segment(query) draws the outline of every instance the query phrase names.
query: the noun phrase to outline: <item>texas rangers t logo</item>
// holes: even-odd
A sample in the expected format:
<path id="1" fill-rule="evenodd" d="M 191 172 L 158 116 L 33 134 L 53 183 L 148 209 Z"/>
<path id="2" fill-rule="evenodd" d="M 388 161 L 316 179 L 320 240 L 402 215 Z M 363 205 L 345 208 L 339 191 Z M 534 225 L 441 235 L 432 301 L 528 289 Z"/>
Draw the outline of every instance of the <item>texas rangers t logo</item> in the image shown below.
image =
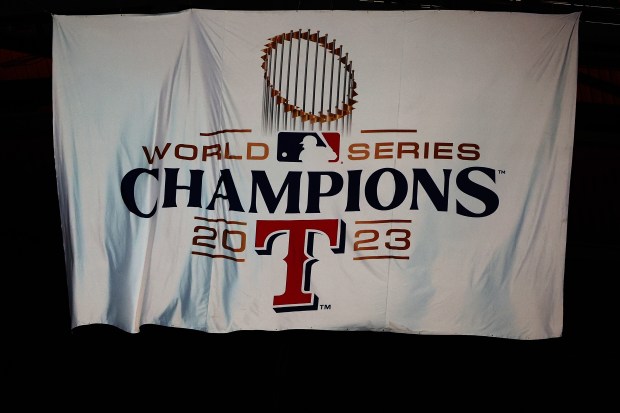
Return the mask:
<path id="1" fill-rule="evenodd" d="M 315 234 L 320 233 L 328 236 L 330 248 L 335 254 L 344 253 L 345 222 L 337 219 L 324 219 L 322 220 L 257 220 L 256 225 L 256 237 L 255 244 L 256 252 L 261 255 L 271 255 L 274 239 L 283 234 L 288 234 L 288 252 L 284 260 L 287 265 L 287 270 L 285 288 L 283 294 L 275 296 L 273 300 L 274 310 L 278 312 L 312 310 L 318 309 L 319 299 L 310 289 L 311 268 L 314 263 L 318 261 L 313 255 L 313 242 Z"/>

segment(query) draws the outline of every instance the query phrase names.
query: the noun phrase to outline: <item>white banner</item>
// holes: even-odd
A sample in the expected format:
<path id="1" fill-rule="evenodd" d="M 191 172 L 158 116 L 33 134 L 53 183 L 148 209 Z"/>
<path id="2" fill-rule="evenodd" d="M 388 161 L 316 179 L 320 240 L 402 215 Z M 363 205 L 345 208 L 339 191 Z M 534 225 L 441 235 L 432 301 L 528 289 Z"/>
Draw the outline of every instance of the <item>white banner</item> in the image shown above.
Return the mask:
<path id="1" fill-rule="evenodd" d="M 369 330 L 424 334 L 473 335 L 523 339 L 561 337 L 563 322 L 563 285 L 569 185 L 575 114 L 579 12 L 566 15 L 460 11 L 221 11 L 194 9 L 165 15 L 54 16 L 53 51 L 54 146 L 73 326 L 102 323 L 135 333 L 146 323 L 220 333 L 242 330 L 320 329 L 325 330 Z"/>

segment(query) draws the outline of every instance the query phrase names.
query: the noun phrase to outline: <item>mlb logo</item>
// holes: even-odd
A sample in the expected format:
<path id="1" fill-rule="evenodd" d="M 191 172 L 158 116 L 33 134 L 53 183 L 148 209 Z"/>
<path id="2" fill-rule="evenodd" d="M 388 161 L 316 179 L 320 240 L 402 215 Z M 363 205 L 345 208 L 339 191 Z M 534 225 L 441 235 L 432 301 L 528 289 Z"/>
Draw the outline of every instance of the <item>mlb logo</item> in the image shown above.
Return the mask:
<path id="1" fill-rule="evenodd" d="M 340 132 L 319 132 L 297 131 L 295 132 L 279 132 L 277 143 L 277 160 L 281 162 L 304 162 L 317 164 L 338 162 L 340 149 Z"/>

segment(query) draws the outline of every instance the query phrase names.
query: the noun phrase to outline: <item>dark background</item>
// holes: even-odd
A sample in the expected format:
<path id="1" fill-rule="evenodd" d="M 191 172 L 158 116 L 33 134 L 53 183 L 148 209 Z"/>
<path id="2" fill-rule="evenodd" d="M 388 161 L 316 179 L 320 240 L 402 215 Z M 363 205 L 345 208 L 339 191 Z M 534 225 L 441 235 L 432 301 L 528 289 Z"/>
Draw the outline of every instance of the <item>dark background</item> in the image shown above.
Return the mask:
<path id="1" fill-rule="evenodd" d="M 294 398 L 302 407 L 321 399 L 325 404 L 334 400 L 362 406 L 400 404 L 412 408 L 431 401 L 435 407 L 454 400 L 459 392 L 430 397 L 423 388 L 446 389 L 454 385 L 479 387 L 465 399 L 488 405 L 486 390 L 493 388 L 495 397 L 505 396 L 506 406 L 527 408 L 533 395 L 552 395 L 554 386 L 561 385 L 563 402 L 582 396 L 587 385 L 601 382 L 600 392 L 589 400 L 591 407 L 605 396 L 603 372 L 611 370 L 618 359 L 614 346 L 617 312 L 614 285 L 618 272 L 620 224 L 620 1 L 555 2 L 551 1 L 312 1 L 263 1 L 250 4 L 183 0 L 169 1 L 3 1 L 0 10 L 0 117 L 2 150 L 3 260 L 4 343 L 12 345 L 4 361 L 19 366 L 37 359 L 30 369 L 18 369 L 31 381 L 44 378 L 51 384 L 65 375 L 94 392 L 114 389 L 119 382 L 151 383 L 148 399 L 165 398 L 167 384 L 203 384 L 203 397 L 222 397 L 213 391 L 215 382 L 241 391 L 226 400 L 228 407 L 255 404 L 280 408 Z M 579 31 L 579 67 L 575 139 L 571 179 L 565 279 L 564 335 L 556 339 L 526 341 L 470 336 L 431 336 L 368 332 L 286 331 L 277 332 L 249 331 L 219 334 L 145 325 L 137 335 L 109 326 L 84 326 L 71 330 L 53 151 L 51 83 L 52 14 L 163 13 L 189 8 L 232 9 L 331 9 L 370 10 L 395 9 L 452 9 L 552 13 L 582 12 Z M 103 388 L 94 386 L 91 379 L 103 371 L 114 372 L 116 378 Z"/>

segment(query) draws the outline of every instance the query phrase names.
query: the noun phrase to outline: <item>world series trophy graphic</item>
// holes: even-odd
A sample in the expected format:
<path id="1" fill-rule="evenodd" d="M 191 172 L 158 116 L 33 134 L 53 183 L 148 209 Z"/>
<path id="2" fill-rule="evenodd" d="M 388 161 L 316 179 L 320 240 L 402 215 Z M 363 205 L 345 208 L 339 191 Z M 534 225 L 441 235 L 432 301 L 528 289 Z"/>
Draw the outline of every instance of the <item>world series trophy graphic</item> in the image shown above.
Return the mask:
<path id="1" fill-rule="evenodd" d="M 271 37 L 262 52 L 262 67 L 264 71 L 264 82 L 262 116 L 264 133 L 271 133 L 281 130 L 295 131 L 300 130 L 317 130 L 338 131 L 345 135 L 350 132 L 352 115 L 357 94 L 356 89 L 355 74 L 348 53 L 344 53 L 342 45 L 336 46 L 336 39 L 328 41 L 328 34 L 320 36 L 320 32 L 311 33 L 310 29 L 303 31 L 299 29 Z"/>

